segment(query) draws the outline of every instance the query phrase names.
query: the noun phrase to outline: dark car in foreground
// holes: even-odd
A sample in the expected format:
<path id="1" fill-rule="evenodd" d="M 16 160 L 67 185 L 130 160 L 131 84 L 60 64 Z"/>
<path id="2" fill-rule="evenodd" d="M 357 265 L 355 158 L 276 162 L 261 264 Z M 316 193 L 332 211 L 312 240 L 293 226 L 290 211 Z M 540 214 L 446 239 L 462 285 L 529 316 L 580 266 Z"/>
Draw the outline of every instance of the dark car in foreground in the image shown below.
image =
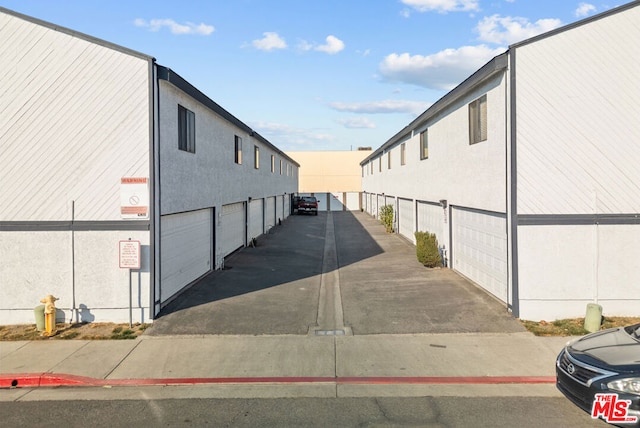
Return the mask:
<path id="1" fill-rule="evenodd" d="M 556 359 L 556 387 L 572 402 L 590 414 L 592 418 L 599 418 L 613 425 L 624 427 L 640 427 L 640 324 L 616 328 L 596 332 L 568 342 Z"/>

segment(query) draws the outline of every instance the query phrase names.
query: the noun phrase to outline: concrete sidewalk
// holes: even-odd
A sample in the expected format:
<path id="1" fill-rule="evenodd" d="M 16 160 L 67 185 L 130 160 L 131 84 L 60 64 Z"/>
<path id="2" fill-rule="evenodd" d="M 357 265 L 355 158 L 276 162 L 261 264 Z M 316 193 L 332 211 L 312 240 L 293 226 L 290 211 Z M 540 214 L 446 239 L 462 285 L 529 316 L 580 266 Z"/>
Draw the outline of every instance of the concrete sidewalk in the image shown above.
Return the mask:
<path id="1" fill-rule="evenodd" d="M 0 342 L 0 387 L 16 389 L 0 394 L 0 400 L 14 400 L 36 386 L 74 386 L 97 387 L 105 394 L 105 387 L 146 386 L 200 386 L 199 394 L 228 398 L 305 396 L 320 397 L 350 396 L 495 395 L 556 396 L 553 360 L 568 338 L 539 338 L 528 333 L 472 334 L 337 336 L 197 336 L 143 337 L 129 341 L 66 341 Z M 174 388 L 163 392 L 163 396 L 171 392 L 180 396 L 184 393 Z M 57 389 L 53 397 L 62 397 Z M 31 394 L 29 399 L 37 399 L 38 395 Z"/>
<path id="2" fill-rule="evenodd" d="M 473 395 L 559 395 L 554 386 L 554 361 L 568 337 L 535 338 L 507 313 L 504 305 L 449 269 L 428 270 L 415 261 L 415 248 L 397 235 L 387 234 L 378 222 L 365 214 L 345 212 L 307 217 L 293 217 L 259 240 L 259 246 L 239 251 L 229 260 L 232 268 L 212 273 L 175 300 L 143 335 L 136 340 L 116 341 L 57 340 L 25 342 L 0 342 L 0 388 L 15 388 L 0 393 L 0 400 L 85 398 L 129 394 L 164 397 L 291 397 Z M 81 386 L 85 388 L 32 388 L 39 386 Z M 124 386 L 144 386 L 142 391 Z"/>

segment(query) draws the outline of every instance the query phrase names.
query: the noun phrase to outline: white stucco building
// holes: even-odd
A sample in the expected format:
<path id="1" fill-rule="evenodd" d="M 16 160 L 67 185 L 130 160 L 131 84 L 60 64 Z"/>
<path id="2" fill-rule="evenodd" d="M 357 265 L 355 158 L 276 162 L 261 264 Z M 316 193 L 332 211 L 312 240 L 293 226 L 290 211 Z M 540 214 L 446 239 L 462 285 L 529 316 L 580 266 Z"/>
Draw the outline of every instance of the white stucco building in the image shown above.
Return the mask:
<path id="1" fill-rule="evenodd" d="M 384 203 L 395 207 L 397 232 L 414 241 L 415 230 L 434 232 L 446 250 L 448 265 L 505 303 L 516 317 L 533 320 L 584 316 L 587 303 L 601 304 L 605 315 L 637 315 L 640 302 L 640 188 L 640 76 L 640 2 L 636 1 L 609 11 L 513 45 L 465 80 L 361 162 L 365 210 L 375 216 Z"/>
<path id="2" fill-rule="evenodd" d="M 0 324 L 33 323 L 33 309 L 47 293 L 58 297 L 58 320 L 77 321 L 148 322 L 187 286 L 225 263 L 223 258 L 288 217 L 290 196 L 298 190 L 298 163 L 171 70 L 156 63 L 154 58 L 83 34 L 0 8 L 0 61 L 5 72 L 0 80 L 0 303 Z"/>

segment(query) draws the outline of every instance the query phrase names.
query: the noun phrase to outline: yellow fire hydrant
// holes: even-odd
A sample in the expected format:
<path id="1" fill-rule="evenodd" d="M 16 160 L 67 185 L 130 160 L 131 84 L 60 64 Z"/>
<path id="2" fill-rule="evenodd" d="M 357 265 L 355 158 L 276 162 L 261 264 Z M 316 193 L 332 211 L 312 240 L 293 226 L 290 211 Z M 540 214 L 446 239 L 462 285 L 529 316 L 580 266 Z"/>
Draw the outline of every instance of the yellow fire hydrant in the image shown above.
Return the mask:
<path id="1" fill-rule="evenodd" d="M 51 336 L 55 335 L 56 331 L 56 312 L 55 301 L 60 300 L 52 295 L 47 295 L 45 298 L 41 299 L 40 303 L 44 303 L 45 329 L 42 335 L 45 336 Z"/>

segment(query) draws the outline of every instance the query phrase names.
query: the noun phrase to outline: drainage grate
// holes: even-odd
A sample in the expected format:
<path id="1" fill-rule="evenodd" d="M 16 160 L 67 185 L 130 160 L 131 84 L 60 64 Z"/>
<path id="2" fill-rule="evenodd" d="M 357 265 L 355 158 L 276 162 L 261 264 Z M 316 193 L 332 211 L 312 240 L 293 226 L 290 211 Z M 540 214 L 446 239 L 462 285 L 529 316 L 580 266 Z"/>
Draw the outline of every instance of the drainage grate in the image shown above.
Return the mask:
<path id="1" fill-rule="evenodd" d="M 315 335 L 320 336 L 344 336 L 346 331 L 342 330 L 317 330 L 316 332 L 315 330 Z"/>

